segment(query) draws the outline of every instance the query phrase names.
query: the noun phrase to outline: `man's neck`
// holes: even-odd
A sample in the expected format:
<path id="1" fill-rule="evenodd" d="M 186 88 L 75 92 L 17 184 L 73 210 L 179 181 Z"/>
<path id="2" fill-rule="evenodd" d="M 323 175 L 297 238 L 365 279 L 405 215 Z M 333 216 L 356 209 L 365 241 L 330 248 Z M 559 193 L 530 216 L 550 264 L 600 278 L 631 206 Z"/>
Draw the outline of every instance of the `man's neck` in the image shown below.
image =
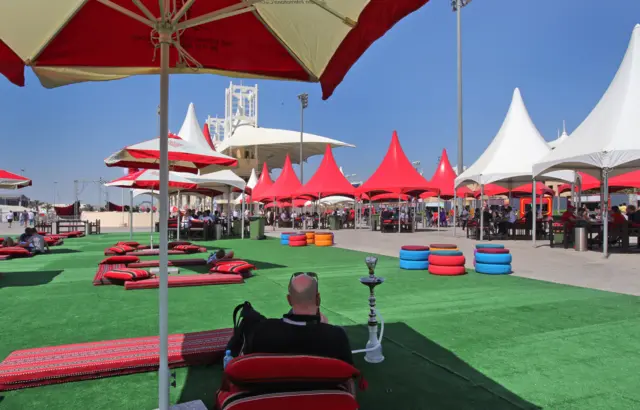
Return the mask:
<path id="1" fill-rule="evenodd" d="M 314 306 L 315 307 L 294 307 L 292 308 L 292 312 L 294 315 L 311 316 L 317 315 L 318 311 L 318 308 Z"/>

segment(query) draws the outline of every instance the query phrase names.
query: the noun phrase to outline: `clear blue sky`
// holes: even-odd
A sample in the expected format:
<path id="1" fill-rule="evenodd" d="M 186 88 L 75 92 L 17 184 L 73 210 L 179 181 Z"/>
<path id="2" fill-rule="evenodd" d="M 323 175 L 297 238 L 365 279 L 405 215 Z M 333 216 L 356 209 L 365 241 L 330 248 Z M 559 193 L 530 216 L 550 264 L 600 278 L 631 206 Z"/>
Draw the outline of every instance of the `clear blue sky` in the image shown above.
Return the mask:
<path id="1" fill-rule="evenodd" d="M 465 134 L 465 162 L 468 166 L 482 153 L 499 128 L 507 110 L 514 87 L 520 87 L 533 120 L 546 139 L 552 140 L 565 118 L 570 132 L 582 121 L 597 102 L 612 79 L 626 49 L 634 25 L 640 22 L 640 1 L 609 2 L 600 0 L 475 0 L 463 11 Z M 260 125 L 267 127 L 299 129 L 299 114 L 296 95 L 302 92 L 310 93 L 309 108 L 306 113 L 306 131 L 354 143 L 358 148 L 335 150 L 336 159 L 346 172 L 364 180 L 373 172 L 385 153 L 393 130 L 398 130 L 403 147 L 411 160 L 421 160 L 427 177 L 431 176 L 442 148 L 446 148 L 454 165 L 457 155 L 456 78 L 456 20 L 447 0 L 432 0 L 426 6 L 401 22 L 371 48 L 353 68 L 330 100 L 322 101 L 318 84 L 260 81 Z M 17 173 L 23 168 L 35 185 L 22 191 L 36 200 L 52 201 L 52 182 L 58 181 L 59 202 L 73 201 L 73 179 L 115 178 L 122 175 L 122 169 L 106 169 L 102 160 L 118 148 L 157 136 L 158 77 L 140 77 L 106 83 L 82 84 L 51 90 L 42 88 L 33 74 L 29 73 L 26 88 L 17 88 L 0 77 L 0 167 Z M 223 114 L 225 89 L 229 82 L 228 78 L 200 75 L 171 77 L 170 104 L 170 130 L 178 131 L 190 101 L 194 102 L 201 124 L 207 115 Z M 80 199 L 94 204 L 98 199 L 97 187 L 88 187 Z M 110 192 L 112 202 L 120 202 L 120 190 Z M 307 169 L 315 169 L 320 158 L 313 158 Z"/>

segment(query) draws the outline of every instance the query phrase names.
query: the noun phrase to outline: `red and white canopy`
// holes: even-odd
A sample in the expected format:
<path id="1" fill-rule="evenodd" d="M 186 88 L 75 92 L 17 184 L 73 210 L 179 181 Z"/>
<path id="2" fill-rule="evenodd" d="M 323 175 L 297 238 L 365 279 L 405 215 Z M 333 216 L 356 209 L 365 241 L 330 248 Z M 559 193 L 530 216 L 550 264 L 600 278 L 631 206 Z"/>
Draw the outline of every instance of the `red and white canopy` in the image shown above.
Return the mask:
<path id="1" fill-rule="evenodd" d="M 319 0 L 297 1 L 245 0 L 178 1 L 177 10 L 165 10 L 173 13 L 173 23 L 169 32 L 173 46 L 169 59 L 170 73 L 209 73 L 230 76 L 243 76 L 321 82 L 324 99 L 329 97 L 351 67 L 370 46 L 400 20 L 425 4 L 429 0 Z M 158 22 L 162 1 L 154 0 L 31 0 L 12 3 L 11 7 L 3 7 L 0 16 L 0 72 L 16 84 L 24 85 L 24 65 L 31 66 L 43 85 L 48 88 L 85 81 L 107 81 L 134 75 L 159 73 L 161 61 L 158 49 Z"/>
<path id="2" fill-rule="evenodd" d="M 0 170 L 0 189 L 18 189 L 33 185 L 32 184 L 32 181 L 25 177 L 15 174 L 9 172 L 4 170 Z"/>
<path id="3" fill-rule="evenodd" d="M 107 183 L 104 185 L 110 187 L 116 187 L 142 189 L 147 189 L 158 190 L 160 183 L 160 171 L 144 169 L 127 175 Z M 169 172 L 169 190 L 187 190 L 199 188 L 197 184 L 189 179 L 185 176 L 175 172 Z"/>
<path id="4" fill-rule="evenodd" d="M 199 170 L 203 173 L 213 172 L 229 167 L 237 166 L 237 160 L 228 156 L 209 149 L 205 151 L 200 147 L 188 142 L 173 134 L 170 134 L 168 156 L 171 170 L 179 172 L 185 172 L 197 174 Z M 123 148 L 105 159 L 105 164 L 109 167 L 133 167 L 149 169 L 159 169 L 160 147 L 160 139 L 156 138 Z"/>

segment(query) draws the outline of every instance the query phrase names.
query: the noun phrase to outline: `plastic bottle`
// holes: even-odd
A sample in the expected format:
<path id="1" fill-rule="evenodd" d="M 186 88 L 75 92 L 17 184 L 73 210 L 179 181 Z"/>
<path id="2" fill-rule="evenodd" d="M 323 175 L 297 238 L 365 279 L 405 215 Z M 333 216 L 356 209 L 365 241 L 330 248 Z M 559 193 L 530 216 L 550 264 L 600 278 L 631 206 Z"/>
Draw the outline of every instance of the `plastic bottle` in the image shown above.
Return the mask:
<path id="1" fill-rule="evenodd" d="M 233 360 L 233 357 L 230 350 L 226 350 L 225 355 L 223 361 L 223 368 L 226 368 L 229 362 Z"/>

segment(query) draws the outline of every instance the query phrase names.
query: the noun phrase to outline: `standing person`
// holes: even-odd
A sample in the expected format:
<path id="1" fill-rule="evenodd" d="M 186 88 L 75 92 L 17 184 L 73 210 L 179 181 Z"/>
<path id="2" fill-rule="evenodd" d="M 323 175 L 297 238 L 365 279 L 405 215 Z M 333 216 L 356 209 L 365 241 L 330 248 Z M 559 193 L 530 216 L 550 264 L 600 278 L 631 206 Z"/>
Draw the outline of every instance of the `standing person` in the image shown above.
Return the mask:
<path id="1" fill-rule="evenodd" d="M 12 223 L 13 221 L 14 215 L 13 211 L 10 210 L 6 217 L 9 229 L 10 228 L 12 227 Z"/>
<path id="2" fill-rule="evenodd" d="M 20 226 L 23 226 L 24 224 L 24 214 L 23 212 L 19 212 L 19 220 Z"/>
<path id="3" fill-rule="evenodd" d="M 28 218 L 29 226 L 35 226 L 34 218 L 35 216 L 33 211 L 31 209 L 28 213 Z"/>
<path id="4" fill-rule="evenodd" d="M 464 207 L 461 214 L 460 213 L 460 218 L 463 232 L 465 230 L 467 226 L 470 213 L 470 208 L 468 205 Z"/>

